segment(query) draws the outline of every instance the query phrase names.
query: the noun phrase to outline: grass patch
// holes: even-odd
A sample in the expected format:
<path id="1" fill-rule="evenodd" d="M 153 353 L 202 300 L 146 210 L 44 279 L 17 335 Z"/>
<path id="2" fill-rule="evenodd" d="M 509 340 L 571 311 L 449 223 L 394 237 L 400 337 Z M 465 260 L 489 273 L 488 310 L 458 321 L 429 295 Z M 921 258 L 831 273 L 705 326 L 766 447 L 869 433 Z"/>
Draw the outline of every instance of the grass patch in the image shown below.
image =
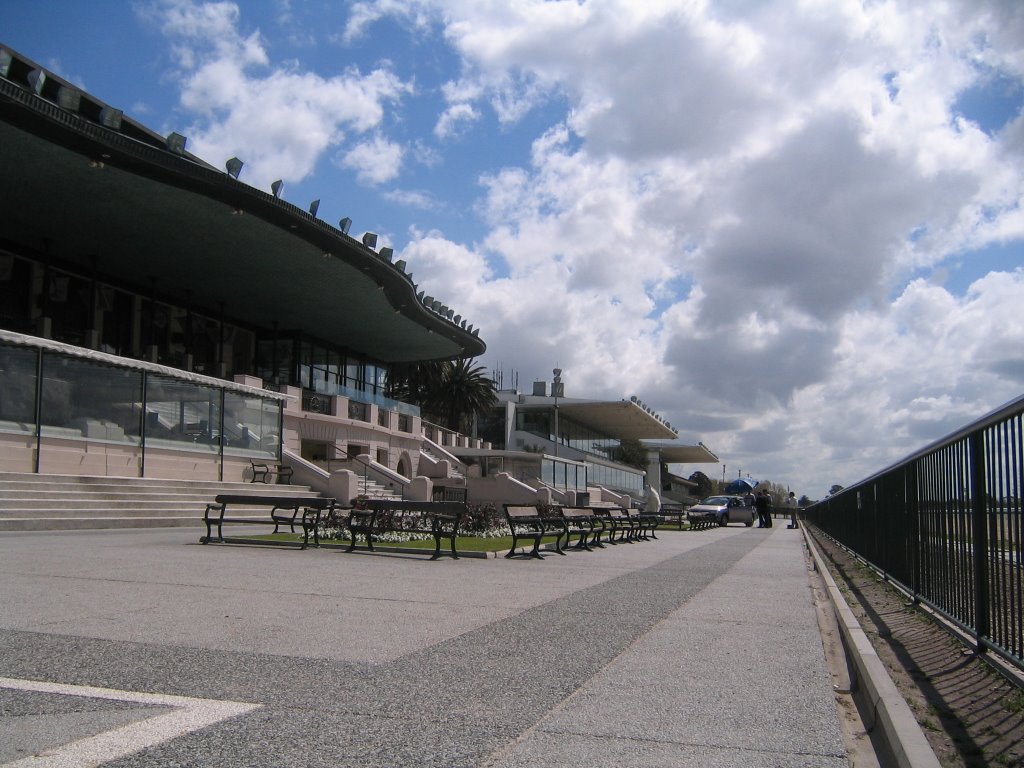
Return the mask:
<path id="1" fill-rule="evenodd" d="M 1015 690 L 1008 698 L 1005 704 L 1006 709 L 1012 713 L 1019 714 L 1024 711 L 1024 691 Z"/>

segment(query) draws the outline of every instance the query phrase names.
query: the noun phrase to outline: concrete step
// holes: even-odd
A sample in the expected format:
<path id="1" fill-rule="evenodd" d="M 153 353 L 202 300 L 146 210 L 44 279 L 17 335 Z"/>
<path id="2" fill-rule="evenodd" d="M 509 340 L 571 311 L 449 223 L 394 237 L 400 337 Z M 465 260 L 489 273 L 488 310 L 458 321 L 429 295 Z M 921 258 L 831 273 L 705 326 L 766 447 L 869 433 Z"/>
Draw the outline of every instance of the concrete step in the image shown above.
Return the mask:
<path id="1" fill-rule="evenodd" d="M 311 490 L 304 486 L 264 486 L 226 487 L 211 485 L 207 487 L 186 488 L 138 489 L 121 486 L 116 488 L 105 487 L 101 490 L 89 490 L 69 488 L 65 490 L 47 489 L 42 488 L 33 490 L 0 488 L 0 506 L 6 502 L 16 503 L 27 500 L 52 500 L 56 502 L 64 500 L 78 500 L 98 502 L 115 501 L 126 499 L 153 500 L 187 500 L 210 499 L 215 495 L 227 493 L 243 495 L 262 495 L 303 496 L 311 494 Z"/>
<path id="2" fill-rule="evenodd" d="M 150 518 L 142 517 L 91 517 L 69 518 L 32 517 L 6 519 L 0 517 L 0 532 L 78 530 L 164 527 L 200 527 L 205 534 L 205 525 L 199 516 Z"/>
<path id="3" fill-rule="evenodd" d="M 30 475 L 0 472 L 0 531 L 99 529 L 103 528 L 201 526 L 206 506 L 219 494 L 286 495 L 315 495 L 308 486 L 252 483 L 126 478 Z M 239 506 L 231 508 L 231 516 L 252 517 L 256 520 L 267 520 L 269 513 L 267 508 Z"/>

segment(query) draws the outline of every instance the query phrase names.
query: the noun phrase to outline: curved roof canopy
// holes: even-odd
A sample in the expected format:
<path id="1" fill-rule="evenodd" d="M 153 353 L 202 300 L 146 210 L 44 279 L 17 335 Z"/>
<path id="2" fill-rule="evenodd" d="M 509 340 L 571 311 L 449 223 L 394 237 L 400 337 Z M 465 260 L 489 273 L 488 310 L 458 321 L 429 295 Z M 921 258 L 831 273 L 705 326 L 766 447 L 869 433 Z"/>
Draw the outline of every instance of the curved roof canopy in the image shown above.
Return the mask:
<path id="1" fill-rule="evenodd" d="M 180 136 L 161 137 L 7 49 L 0 49 L 0 156 L 4 172 L 0 192 L 0 244 L 18 252 L 49 258 L 54 265 L 88 275 L 115 276 L 121 286 L 170 302 L 214 309 L 223 306 L 227 318 L 261 328 L 300 329 L 325 341 L 386 363 L 477 357 L 487 349 L 474 328 L 439 301 L 427 306 L 401 263 L 392 265 L 390 251 L 377 252 L 308 212 L 237 180 L 186 153 Z"/>
<path id="2" fill-rule="evenodd" d="M 676 436 L 676 431 L 655 415 L 633 402 L 627 401 L 595 401 L 569 400 L 559 402 L 559 410 L 579 423 L 600 433 L 619 439 L 670 439 Z"/>

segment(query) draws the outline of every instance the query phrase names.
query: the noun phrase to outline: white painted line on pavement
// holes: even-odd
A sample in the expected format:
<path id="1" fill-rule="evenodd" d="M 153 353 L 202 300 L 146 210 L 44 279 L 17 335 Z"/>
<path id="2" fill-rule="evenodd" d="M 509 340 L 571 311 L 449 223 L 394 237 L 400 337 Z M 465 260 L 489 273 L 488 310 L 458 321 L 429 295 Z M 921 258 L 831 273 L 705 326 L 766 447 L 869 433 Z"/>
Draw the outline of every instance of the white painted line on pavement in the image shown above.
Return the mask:
<path id="1" fill-rule="evenodd" d="M 90 768 L 203 728 L 223 720 L 249 712 L 262 706 L 258 704 L 137 692 L 0 677 L 0 688 L 172 707 L 174 711 L 159 714 L 146 719 L 45 750 L 39 754 L 3 764 L 0 768 Z"/>

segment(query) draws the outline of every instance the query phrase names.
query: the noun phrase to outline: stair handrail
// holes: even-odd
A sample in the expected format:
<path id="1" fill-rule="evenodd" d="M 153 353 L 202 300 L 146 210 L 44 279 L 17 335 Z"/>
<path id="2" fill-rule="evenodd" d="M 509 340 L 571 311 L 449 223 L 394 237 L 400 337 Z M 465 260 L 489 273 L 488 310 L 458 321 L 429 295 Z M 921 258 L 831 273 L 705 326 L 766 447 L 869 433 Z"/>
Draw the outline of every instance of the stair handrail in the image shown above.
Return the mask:
<path id="1" fill-rule="evenodd" d="M 400 499 L 405 499 L 409 479 L 386 466 L 374 460 L 367 454 L 362 454 L 349 457 L 348 461 L 362 466 L 362 473 L 364 484 L 369 478 L 371 473 L 375 475 L 374 480 L 380 482 L 386 486 L 396 484 L 400 487 Z"/>
<path id="2" fill-rule="evenodd" d="M 441 458 L 449 461 L 452 467 L 463 473 L 467 471 L 468 467 L 465 463 L 451 453 L 443 446 L 437 443 L 433 440 L 423 435 L 421 441 L 429 447 L 431 451 L 437 451 L 441 456 Z"/>

